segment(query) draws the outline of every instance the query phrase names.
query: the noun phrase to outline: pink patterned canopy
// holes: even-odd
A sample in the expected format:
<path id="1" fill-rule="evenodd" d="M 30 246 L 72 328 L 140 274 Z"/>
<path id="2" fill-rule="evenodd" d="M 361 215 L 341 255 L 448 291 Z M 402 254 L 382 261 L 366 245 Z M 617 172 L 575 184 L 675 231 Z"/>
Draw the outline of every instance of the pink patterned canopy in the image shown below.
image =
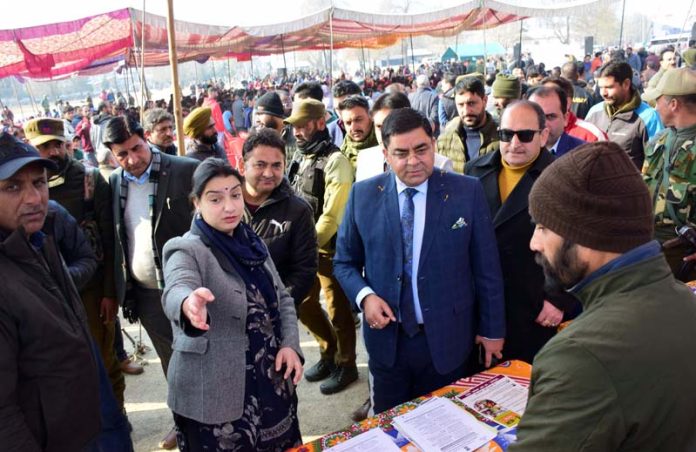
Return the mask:
<path id="1" fill-rule="evenodd" d="M 463 31 L 487 28 L 533 16 L 563 15 L 573 10 L 585 8 L 598 0 L 586 0 L 559 8 L 524 8 L 492 0 L 472 0 L 453 7 L 422 14 L 374 14 L 335 8 L 329 8 L 301 18 L 284 23 L 250 27 L 205 25 L 180 21 L 175 22 L 177 57 L 179 62 L 212 58 L 234 58 L 247 61 L 251 56 L 277 54 L 289 51 L 330 49 L 331 40 L 335 49 L 354 47 L 379 48 L 393 45 L 404 37 L 424 35 L 437 36 L 452 36 Z M 140 63 L 140 47 L 143 33 L 145 37 L 145 66 L 169 65 L 166 17 L 145 13 L 144 27 L 142 11 L 127 8 L 66 22 L 9 30 L 0 30 L 0 77 L 15 76 L 43 79 L 61 78 L 74 74 L 91 74 L 112 70 L 120 61 L 132 66 Z"/>

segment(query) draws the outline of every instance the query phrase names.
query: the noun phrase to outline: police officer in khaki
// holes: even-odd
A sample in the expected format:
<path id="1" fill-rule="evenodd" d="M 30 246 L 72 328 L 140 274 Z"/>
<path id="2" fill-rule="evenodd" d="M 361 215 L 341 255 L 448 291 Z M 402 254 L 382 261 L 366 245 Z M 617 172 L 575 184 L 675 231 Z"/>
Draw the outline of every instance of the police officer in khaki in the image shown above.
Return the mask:
<path id="1" fill-rule="evenodd" d="M 663 123 L 667 127 L 666 131 L 651 143 L 646 150 L 643 171 L 644 179 L 649 186 L 653 201 L 655 216 L 655 229 L 656 239 L 662 244 L 665 255 L 676 277 L 683 281 L 696 280 L 696 71 L 685 68 L 667 70 L 655 88 L 647 89 L 642 98 L 647 102 L 655 101 L 655 107 Z"/>
<path id="2" fill-rule="evenodd" d="M 321 356 L 320 361 L 305 371 L 305 378 L 311 382 L 324 380 L 319 389 L 324 394 L 332 394 L 341 391 L 358 378 L 356 363 L 356 334 L 351 305 L 333 274 L 333 258 L 338 227 L 341 222 L 353 180 L 353 166 L 334 144 L 326 126 L 326 112 L 323 102 L 313 99 L 305 99 L 294 106 L 291 116 L 284 121 L 292 125 L 297 144 L 297 150 L 288 168 L 288 179 L 296 194 L 309 203 L 313 210 L 318 247 L 318 270 L 314 284 L 308 295 L 299 307 L 299 318 L 319 342 Z M 324 292 L 328 313 L 328 319 L 319 302 L 320 290 Z"/>

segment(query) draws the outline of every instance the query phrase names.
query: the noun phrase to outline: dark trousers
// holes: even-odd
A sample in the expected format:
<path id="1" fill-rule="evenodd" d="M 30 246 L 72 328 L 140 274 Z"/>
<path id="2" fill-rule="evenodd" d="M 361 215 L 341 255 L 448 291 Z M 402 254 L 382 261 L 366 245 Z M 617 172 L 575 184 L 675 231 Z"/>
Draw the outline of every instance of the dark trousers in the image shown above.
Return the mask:
<path id="1" fill-rule="evenodd" d="M 98 348 L 93 341 L 92 346 L 98 369 L 100 397 L 101 429 L 99 436 L 95 439 L 82 452 L 133 452 L 133 446 L 130 435 L 130 429 L 126 415 L 124 414 L 123 407 L 116 399 L 112 390 L 107 372 L 102 363 Z"/>
<path id="2" fill-rule="evenodd" d="M 317 277 L 308 295 L 299 307 L 299 319 L 306 326 L 316 339 L 320 347 L 321 359 L 333 361 L 338 365 L 354 366 L 356 361 L 356 332 L 351 305 L 333 274 L 332 254 L 319 253 Z M 320 291 L 324 291 L 328 313 L 328 319 L 320 303 Z"/>
<path id="3" fill-rule="evenodd" d="M 156 289 L 146 289 L 134 284 L 134 297 L 136 301 L 137 316 L 145 329 L 152 342 L 156 352 L 161 361 L 162 368 L 166 378 L 168 366 L 172 353 L 172 347 L 173 335 L 170 321 L 164 313 L 161 301 L 161 291 Z"/>
<path id="4" fill-rule="evenodd" d="M 421 332 L 411 338 L 400 327 L 397 342 L 396 358 L 393 366 L 386 366 L 370 358 L 368 363 L 373 379 L 373 405 L 375 414 L 382 412 L 395 406 L 431 392 L 449 384 L 464 376 L 465 368 L 464 362 L 454 370 L 443 375 L 436 371 L 433 364 L 425 333 Z"/>
<path id="5" fill-rule="evenodd" d="M 103 320 L 100 316 L 100 305 L 103 293 L 103 289 L 101 281 L 93 279 L 88 284 L 80 293 L 87 317 L 90 332 L 99 352 L 110 381 L 114 395 L 120 407 L 123 408 L 124 404 L 125 379 L 122 373 L 118 359 L 114 350 L 115 326 L 113 322 L 105 324 Z M 97 274 L 96 278 L 103 279 L 101 275 Z"/>

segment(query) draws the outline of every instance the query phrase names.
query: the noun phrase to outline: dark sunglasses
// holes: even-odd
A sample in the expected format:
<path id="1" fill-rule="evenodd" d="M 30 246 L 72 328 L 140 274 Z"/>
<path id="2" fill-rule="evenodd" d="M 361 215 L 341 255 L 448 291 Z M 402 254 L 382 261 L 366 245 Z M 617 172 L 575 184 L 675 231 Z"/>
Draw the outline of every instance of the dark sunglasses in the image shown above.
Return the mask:
<path id="1" fill-rule="evenodd" d="M 511 142 L 516 134 L 521 143 L 528 143 L 532 141 L 536 133 L 540 132 L 540 130 L 533 130 L 529 129 L 521 130 L 499 129 L 499 135 L 500 141 L 505 142 Z"/>

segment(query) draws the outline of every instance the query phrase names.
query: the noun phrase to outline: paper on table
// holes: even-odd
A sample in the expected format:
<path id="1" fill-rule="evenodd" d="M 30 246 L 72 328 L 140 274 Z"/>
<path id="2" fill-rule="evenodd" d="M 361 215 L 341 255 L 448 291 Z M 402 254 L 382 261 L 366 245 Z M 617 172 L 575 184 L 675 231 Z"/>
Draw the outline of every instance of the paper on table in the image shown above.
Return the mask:
<path id="1" fill-rule="evenodd" d="M 526 388 L 516 383 L 511 379 L 502 375 L 498 375 L 492 379 L 483 383 L 476 387 L 456 397 L 460 400 L 468 407 L 479 413 L 483 416 L 492 420 L 506 427 L 511 427 L 517 425 L 526 407 L 528 392 Z"/>
<path id="2" fill-rule="evenodd" d="M 342 443 L 336 445 L 326 450 L 326 452 L 400 452 L 400 448 L 396 446 L 391 437 L 378 428 L 375 428 L 356 436 Z"/>
<path id="3" fill-rule="evenodd" d="M 410 412 L 395 418 L 393 422 L 397 429 L 423 451 L 434 452 L 458 452 L 473 451 L 484 445 L 496 436 L 496 431 L 479 422 L 472 416 L 449 399 L 437 397 L 433 397 Z"/>

